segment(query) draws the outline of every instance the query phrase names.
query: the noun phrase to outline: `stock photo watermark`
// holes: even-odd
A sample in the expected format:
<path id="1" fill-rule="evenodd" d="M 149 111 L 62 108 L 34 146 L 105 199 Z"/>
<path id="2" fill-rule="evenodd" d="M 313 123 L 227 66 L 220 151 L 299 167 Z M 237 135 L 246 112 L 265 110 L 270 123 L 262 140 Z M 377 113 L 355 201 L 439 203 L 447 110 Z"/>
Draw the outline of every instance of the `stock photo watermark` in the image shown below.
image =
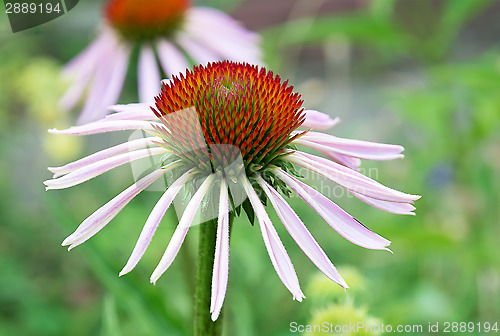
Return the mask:
<path id="1" fill-rule="evenodd" d="M 367 333 L 384 334 L 390 333 L 403 334 L 430 334 L 434 333 L 465 334 L 476 332 L 486 334 L 497 334 L 499 330 L 497 321 L 491 322 L 487 321 L 483 322 L 438 322 L 440 321 L 417 324 L 397 324 L 369 323 L 362 321 L 347 322 L 338 324 L 325 321 L 320 324 L 302 324 L 292 321 L 289 325 L 289 331 L 292 333 L 323 333 L 331 335 L 332 333 L 345 334 Z"/>
<path id="2" fill-rule="evenodd" d="M 78 4 L 79 0 L 4 0 L 5 9 L 5 13 L 8 17 L 13 34 L 14 33 L 35 27 L 53 20 L 65 14 L 72 9 Z"/>

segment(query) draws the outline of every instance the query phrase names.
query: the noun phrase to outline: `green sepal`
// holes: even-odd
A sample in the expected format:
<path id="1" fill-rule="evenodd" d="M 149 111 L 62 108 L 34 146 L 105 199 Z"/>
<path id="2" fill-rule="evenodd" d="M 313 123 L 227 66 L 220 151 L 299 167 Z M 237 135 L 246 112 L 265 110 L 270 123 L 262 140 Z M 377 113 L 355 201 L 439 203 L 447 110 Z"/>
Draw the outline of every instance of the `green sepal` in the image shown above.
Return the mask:
<path id="1" fill-rule="evenodd" d="M 246 213 L 251 225 L 254 226 L 255 218 L 255 212 L 248 198 L 242 204 L 242 206 L 245 212 Z"/>

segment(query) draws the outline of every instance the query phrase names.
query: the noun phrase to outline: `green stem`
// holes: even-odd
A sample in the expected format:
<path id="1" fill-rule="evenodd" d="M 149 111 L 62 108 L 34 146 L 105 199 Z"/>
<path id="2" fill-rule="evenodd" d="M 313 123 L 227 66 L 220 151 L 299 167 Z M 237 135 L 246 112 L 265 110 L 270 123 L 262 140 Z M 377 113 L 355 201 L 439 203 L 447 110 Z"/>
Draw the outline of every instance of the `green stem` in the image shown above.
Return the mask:
<path id="1" fill-rule="evenodd" d="M 197 261 L 196 278 L 196 284 L 194 308 L 194 336 L 220 336 L 222 333 L 223 312 L 214 323 L 211 319 L 210 309 L 211 299 L 211 287 L 212 275 L 215 251 L 217 230 L 217 218 L 200 225 L 199 248 Z"/>

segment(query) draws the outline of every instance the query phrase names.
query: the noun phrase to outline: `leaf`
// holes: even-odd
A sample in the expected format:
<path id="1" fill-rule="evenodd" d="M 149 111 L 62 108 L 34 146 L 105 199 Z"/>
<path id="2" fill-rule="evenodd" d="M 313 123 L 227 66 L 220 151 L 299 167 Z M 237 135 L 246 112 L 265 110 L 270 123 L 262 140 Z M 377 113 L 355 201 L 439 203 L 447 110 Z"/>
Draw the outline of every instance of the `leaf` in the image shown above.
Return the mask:
<path id="1" fill-rule="evenodd" d="M 254 226 L 255 220 L 255 213 L 253 208 L 248 198 L 242 204 L 242 206 L 245 212 L 246 213 L 251 225 Z"/>

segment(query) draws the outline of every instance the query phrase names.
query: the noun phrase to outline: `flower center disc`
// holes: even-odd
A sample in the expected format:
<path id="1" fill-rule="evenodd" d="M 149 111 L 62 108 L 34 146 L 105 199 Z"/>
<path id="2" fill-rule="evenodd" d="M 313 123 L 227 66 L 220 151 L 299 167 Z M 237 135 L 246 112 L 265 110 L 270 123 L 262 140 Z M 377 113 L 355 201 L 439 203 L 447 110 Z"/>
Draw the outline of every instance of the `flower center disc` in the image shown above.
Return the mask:
<path id="1" fill-rule="evenodd" d="M 164 140 L 163 145 L 185 162 L 204 171 L 213 171 L 226 166 L 241 157 L 246 170 L 259 170 L 281 154 L 283 149 L 298 135 L 292 136 L 291 132 L 303 123 L 305 116 L 303 112 L 301 96 L 293 91 L 293 86 L 288 85 L 288 80 L 282 83 L 280 77 L 265 69 L 253 65 L 224 61 L 196 67 L 192 71 L 187 71 L 186 75 L 174 76 L 168 84 L 164 84 L 162 91 L 156 98 L 156 108 L 151 109 L 162 121 L 165 127 L 157 128 L 157 131 Z"/>
<path id="2" fill-rule="evenodd" d="M 164 37 L 169 35 L 178 28 L 182 21 L 185 12 L 190 4 L 190 0 L 109 0 L 104 9 L 104 13 L 110 24 L 120 32 L 125 38 L 135 40 L 150 40 L 162 35 Z"/>

